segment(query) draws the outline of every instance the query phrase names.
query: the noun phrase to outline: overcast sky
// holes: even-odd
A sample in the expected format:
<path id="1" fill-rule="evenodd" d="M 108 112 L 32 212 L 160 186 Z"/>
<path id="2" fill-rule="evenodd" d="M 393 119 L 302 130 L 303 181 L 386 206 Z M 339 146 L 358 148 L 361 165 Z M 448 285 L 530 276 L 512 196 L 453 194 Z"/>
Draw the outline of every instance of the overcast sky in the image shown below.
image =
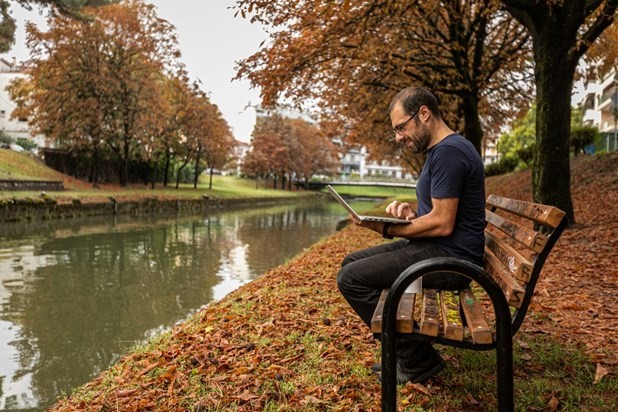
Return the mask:
<path id="1" fill-rule="evenodd" d="M 259 49 L 259 45 L 267 36 L 263 29 L 240 17 L 234 19 L 234 12 L 228 8 L 235 4 L 235 0 L 152 0 L 148 2 L 157 6 L 159 17 L 166 19 L 176 27 L 183 61 L 186 65 L 192 79 L 199 79 L 202 83 L 202 89 L 210 94 L 211 101 L 217 105 L 232 128 L 235 138 L 248 143 L 255 121 L 255 112 L 252 108 L 244 109 L 249 104 L 259 104 L 259 91 L 250 87 L 247 81 L 230 81 L 235 75 L 235 62 L 251 55 Z M 28 52 L 24 43 L 24 26 L 27 19 L 41 25 L 45 20 L 38 11 L 28 12 L 11 2 L 13 9 L 13 16 L 17 19 L 18 31 L 13 49 L 2 56 L 8 60 L 15 56 L 19 62 L 28 59 Z"/>

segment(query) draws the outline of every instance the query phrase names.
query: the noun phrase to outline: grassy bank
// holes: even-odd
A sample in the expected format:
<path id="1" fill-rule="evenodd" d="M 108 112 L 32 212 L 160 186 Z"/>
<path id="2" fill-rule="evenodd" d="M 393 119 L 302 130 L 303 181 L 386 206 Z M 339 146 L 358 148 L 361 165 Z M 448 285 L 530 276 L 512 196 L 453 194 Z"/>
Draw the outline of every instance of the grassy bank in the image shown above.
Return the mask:
<path id="1" fill-rule="evenodd" d="M 205 195 L 214 198 L 226 199 L 235 198 L 286 198 L 298 196 L 314 195 L 314 192 L 309 192 L 292 190 L 272 189 L 272 181 L 244 179 L 233 176 L 214 175 L 211 188 L 209 176 L 203 175 L 199 180 L 197 190 L 191 184 L 181 184 L 177 190 L 173 181 L 166 188 L 159 184 L 153 189 L 144 185 L 134 185 L 124 188 L 114 184 L 103 184 L 98 188 L 94 188 L 88 183 L 77 180 L 49 168 L 27 153 L 18 153 L 10 150 L 0 149 L 0 180 L 39 180 L 62 181 L 66 190 L 61 192 L 46 192 L 44 196 L 60 203 L 68 203 L 78 200 L 83 203 L 109 202 L 109 198 L 113 197 L 120 201 L 133 201 L 147 198 L 168 199 L 200 199 Z M 342 186 L 340 192 L 347 196 L 390 197 L 403 195 L 410 196 L 410 189 L 382 187 L 366 187 Z M 24 191 L 0 191 L 0 201 L 10 199 L 40 198 L 40 192 Z"/>
<path id="2" fill-rule="evenodd" d="M 382 242 L 381 238 L 356 227 L 349 227 L 319 243 L 286 264 L 273 269 L 219 301 L 210 305 L 156 340 L 136 349 L 95 379 L 55 405 L 51 411 L 97 410 L 226 411 L 378 411 L 380 403 L 380 386 L 368 367 L 379 359 L 379 346 L 336 290 L 336 275 L 341 259 L 350 251 Z M 618 339 L 616 335 L 618 243 L 618 153 L 610 155 L 580 158 L 573 162 L 572 179 L 577 225 L 565 232 L 545 266 L 529 315 L 515 341 L 515 394 L 517 410 L 525 411 L 611 411 L 618 410 Z M 439 347 L 449 365 L 445 371 L 424 385 L 400 385 L 401 406 L 408 411 L 497 410 L 493 352 L 476 352 Z M 488 192 L 524 199 L 530 199 L 530 171 L 488 179 Z"/>

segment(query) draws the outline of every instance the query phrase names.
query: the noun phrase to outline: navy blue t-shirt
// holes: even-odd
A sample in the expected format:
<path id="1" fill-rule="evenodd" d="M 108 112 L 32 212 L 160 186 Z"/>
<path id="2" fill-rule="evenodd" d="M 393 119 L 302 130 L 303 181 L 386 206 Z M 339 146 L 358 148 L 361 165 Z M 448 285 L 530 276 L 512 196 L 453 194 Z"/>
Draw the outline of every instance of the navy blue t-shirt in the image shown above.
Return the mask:
<path id="1" fill-rule="evenodd" d="M 479 154 L 471 143 L 459 134 L 452 134 L 428 150 L 428 155 L 417 184 L 416 191 L 418 202 L 418 208 L 417 213 L 419 217 L 429 213 L 432 209 L 432 198 L 459 198 L 455 225 L 452 234 L 445 237 L 425 238 L 441 247 L 451 255 L 481 265 L 484 248 L 485 206 L 484 171 L 483 164 Z"/>

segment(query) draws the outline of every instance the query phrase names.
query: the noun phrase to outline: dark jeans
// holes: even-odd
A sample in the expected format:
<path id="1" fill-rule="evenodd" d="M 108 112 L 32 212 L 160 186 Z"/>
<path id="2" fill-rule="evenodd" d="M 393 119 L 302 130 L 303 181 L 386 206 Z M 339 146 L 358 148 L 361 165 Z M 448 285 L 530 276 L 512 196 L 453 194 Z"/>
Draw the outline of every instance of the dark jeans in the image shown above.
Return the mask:
<path id="1" fill-rule="evenodd" d="M 382 290 L 390 287 L 399 275 L 409 266 L 419 261 L 433 257 L 449 256 L 443 249 L 430 243 L 419 240 L 408 240 L 404 239 L 353 252 L 344 258 L 337 279 L 338 288 L 353 309 L 369 327 Z M 405 334 L 397 337 L 398 357 L 403 364 L 412 366 L 433 351 L 430 343 L 412 340 L 410 335 Z M 470 282 L 469 278 L 449 273 L 435 273 L 423 277 L 422 284 L 424 288 L 431 288 L 445 290 L 457 290 L 466 288 Z"/>

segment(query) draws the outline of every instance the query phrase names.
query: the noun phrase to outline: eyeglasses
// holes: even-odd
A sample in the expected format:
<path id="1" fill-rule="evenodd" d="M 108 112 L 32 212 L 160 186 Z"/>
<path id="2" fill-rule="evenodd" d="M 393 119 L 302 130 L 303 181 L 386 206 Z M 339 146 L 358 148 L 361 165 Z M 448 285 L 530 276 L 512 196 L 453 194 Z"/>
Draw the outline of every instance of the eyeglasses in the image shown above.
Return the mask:
<path id="1" fill-rule="evenodd" d="M 409 122 L 417 115 L 420 109 L 420 108 L 416 110 L 413 115 L 412 115 L 404 122 L 396 126 L 392 129 L 394 134 L 399 134 L 403 133 L 404 129 Z"/>

